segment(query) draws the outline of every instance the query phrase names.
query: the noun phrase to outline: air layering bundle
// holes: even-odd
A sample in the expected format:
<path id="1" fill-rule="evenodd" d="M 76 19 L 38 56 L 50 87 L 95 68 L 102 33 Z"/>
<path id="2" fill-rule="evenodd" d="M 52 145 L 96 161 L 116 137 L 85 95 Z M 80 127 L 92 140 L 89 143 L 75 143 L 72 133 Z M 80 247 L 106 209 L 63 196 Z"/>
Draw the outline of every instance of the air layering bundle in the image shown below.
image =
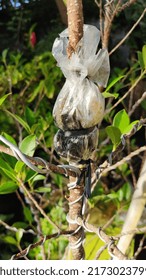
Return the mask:
<path id="1" fill-rule="evenodd" d="M 66 81 L 62 89 L 59 94 L 53 109 L 53 116 L 57 125 L 60 129 L 55 136 L 54 142 L 56 151 L 63 157 L 67 158 L 68 162 L 78 162 L 81 160 L 88 160 L 98 144 L 98 130 L 96 126 L 102 120 L 104 113 L 104 107 L 105 103 L 104 98 L 99 90 L 98 86 L 106 87 L 110 70 L 108 53 L 106 49 L 101 49 L 96 53 L 100 38 L 100 32 L 96 27 L 89 25 L 84 25 L 84 32 L 83 37 L 79 42 L 77 46 L 76 53 L 73 53 L 69 59 L 67 55 L 68 37 L 68 28 L 60 34 L 60 37 L 55 40 L 52 51 L 66 79 Z"/>

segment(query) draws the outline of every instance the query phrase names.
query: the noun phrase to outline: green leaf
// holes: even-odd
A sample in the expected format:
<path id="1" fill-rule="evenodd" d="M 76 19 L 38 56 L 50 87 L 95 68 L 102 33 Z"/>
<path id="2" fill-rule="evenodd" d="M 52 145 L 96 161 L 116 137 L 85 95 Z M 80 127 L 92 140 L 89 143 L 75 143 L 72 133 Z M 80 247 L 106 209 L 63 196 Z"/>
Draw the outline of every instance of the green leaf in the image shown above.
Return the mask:
<path id="1" fill-rule="evenodd" d="M 111 97 L 116 99 L 119 95 L 118 93 L 113 93 L 113 94 L 106 91 L 101 94 L 105 97 L 103 98 L 110 98 Z"/>
<path id="2" fill-rule="evenodd" d="M 2 105 L 5 100 L 11 93 L 9 93 L 0 98 L 0 107 Z"/>
<path id="3" fill-rule="evenodd" d="M 5 162 L 1 157 L 0 160 L 0 170 L 1 168 L 3 172 L 10 178 L 15 181 L 17 180 L 15 172 L 7 162 Z"/>
<path id="4" fill-rule="evenodd" d="M 16 227 L 18 229 L 26 229 L 28 226 L 28 224 L 20 221 L 21 222 L 16 222 L 12 224 L 12 227 Z"/>
<path id="5" fill-rule="evenodd" d="M 123 188 L 120 188 L 118 192 L 117 193 L 118 198 L 120 202 L 124 199 L 124 192 Z"/>
<path id="6" fill-rule="evenodd" d="M 132 189 L 129 183 L 125 183 L 126 192 L 125 195 L 125 199 L 128 200 L 131 198 L 132 194 Z"/>
<path id="7" fill-rule="evenodd" d="M 17 145 L 17 144 L 14 138 L 10 135 L 4 132 L 3 135 L 8 141 L 15 145 Z"/>
<path id="8" fill-rule="evenodd" d="M 50 79 L 46 79 L 45 82 L 45 88 L 44 88 L 46 96 L 49 98 L 53 98 L 55 90 L 55 86 L 54 86 L 53 82 L 50 81 Z"/>
<path id="9" fill-rule="evenodd" d="M 12 85 L 17 85 L 18 82 L 22 80 L 23 76 L 22 75 L 17 69 L 14 69 L 12 73 Z"/>
<path id="10" fill-rule="evenodd" d="M 17 115 L 10 112 L 11 111 L 6 110 L 7 113 L 11 116 L 22 125 L 22 128 L 23 126 L 25 130 L 30 134 L 31 132 L 31 130 L 29 126 L 22 118 Z"/>
<path id="11" fill-rule="evenodd" d="M 13 238 L 15 237 L 9 236 L 5 236 L 3 239 L 5 242 L 13 245 L 17 246 L 17 241 Z"/>
<path id="12" fill-rule="evenodd" d="M 122 187 L 122 188 L 119 189 L 117 193 L 118 198 L 120 202 L 124 200 L 129 200 L 130 199 L 132 194 L 132 190 L 130 184 L 129 183 L 125 183 Z"/>
<path id="13" fill-rule="evenodd" d="M 30 135 L 28 136 L 22 140 L 21 144 L 20 145 L 20 150 L 25 154 L 29 156 L 33 156 L 36 146 L 36 136 L 34 135 Z"/>
<path id="14" fill-rule="evenodd" d="M 144 45 L 142 49 L 142 56 L 144 64 L 145 70 L 146 68 L 146 45 Z"/>
<path id="15" fill-rule="evenodd" d="M 144 71 L 144 67 L 145 68 L 143 59 L 142 52 L 139 51 L 137 52 L 138 56 L 138 61 L 140 65 L 140 66 Z"/>
<path id="16" fill-rule="evenodd" d="M 6 63 L 6 58 L 8 53 L 8 49 L 5 49 L 2 53 L 2 61 L 5 65 Z"/>
<path id="17" fill-rule="evenodd" d="M 46 177 L 44 175 L 38 174 L 33 178 L 33 182 L 40 181 L 40 180 L 44 180 Z"/>
<path id="18" fill-rule="evenodd" d="M 1 194 L 6 194 L 15 192 L 18 188 L 18 186 L 16 185 L 17 184 L 11 181 L 7 181 L 7 182 L 0 185 L 0 194 L 3 195 Z"/>
<path id="19" fill-rule="evenodd" d="M 18 229 L 18 231 L 16 233 L 16 239 L 18 243 L 19 244 L 23 236 L 23 231 L 24 233 L 23 229 Z"/>
<path id="20" fill-rule="evenodd" d="M 129 125 L 130 121 L 129 117 L 125 110 L 124 109 L 120 111 L 115 115 L 113 122 L 113 126 L 118 127 L 121 132 L 122 134 L 123 132 L 128 125 Z"/>
<path id="21" fill-rule="evenodd" d="M 111 81 L 111 82 L 107 87 L 105 91 L 106 92 L 108 92 L 111 87 L 112 87 L 120 80 L 125 76 L 123 75 L 122 75 L 118 77 Z"/>
<path id="22" fill-rule="evenodd" d="M 29 208 L 28 207 L 24 207 L 23 210 L 24 215 L 26 220 L 30 223 L 32 223 L 33 219 L 32 214 Z"/>
<path id="23" fill-rule="evenodd" d="M 37 95 L 43 92 L 44 88 L 44 80 L 41 80 L 40 82 L 32 93 L 30 98 L 29 98 L 28 102 L 32 102 L 36 97 Z"/>
<path id="24" fill-rule="evenodd" d="M 36 189 L 35 192 L 44 193 L 50 192 L 49 193 L 51 192 L 51 188 L 49 187 L 50 188 L 44 187 L 40 187 Z"/>
<path id="25" fill-rule="evenodd" d="M 136 124 L 140 121 L 139 120 L 135 120 L 137 121 L 134 121 L 131 123 L 126 127 L 125 126 L 125 130 L 124 128 L 122 134 L 126 134 L 130 133 L 134 126 Z"/>
<path id="26" fill-rule="evenodd" d="M 121 130 L 120 132 L 119 128 L 112 126 L 108 126 L 107 128 L 106 126 L 106 131 L 114 146 L 113 149 L 114 151 L 120 142 L 121 140 Z"/>
<path id="27" fill-rule="evenodd" d="M 117 193 L 113 192 L 109 194 L 107 194 L 107 197 L 111 199 L 111 200 L 116 199 L 117 199 Z"/>
<path id="28" fill-rule="evenodd" d="M 35 121 L 35 119 L 34 112 L 28 107 L 26 107 L 25 112 L 25 117 L 27 122 L 30 126 L 34 125 Z"/>
<path id="29" fill-rule="evenodd" d="M 16 172 L 16 173 L 20 173 L 22 169 L 25 164 L 21 161 L 17 161 L 14 169 Z"/>
<path id="30" fill-rule="evenodd" d="M 27 171 L 27 173 L 25 178 L 25 182 L 29 182 L 28 181 L 33 179 L 36 175 L 37 173 L 34 171 L 30 169 Z"/>

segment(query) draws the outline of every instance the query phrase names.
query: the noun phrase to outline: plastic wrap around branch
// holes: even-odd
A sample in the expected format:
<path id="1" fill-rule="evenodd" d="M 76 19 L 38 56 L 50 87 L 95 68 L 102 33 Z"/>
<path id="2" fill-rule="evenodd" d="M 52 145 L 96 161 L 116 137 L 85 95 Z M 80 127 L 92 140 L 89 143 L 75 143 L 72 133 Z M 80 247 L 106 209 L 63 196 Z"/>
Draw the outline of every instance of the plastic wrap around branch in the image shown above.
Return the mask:
<path id="1" fill-rule="evenodd" d="M 64 130 L 75 130 L 88 128 L 92 127 L 96 125 L 102 120 L 104 112 L 104 99 L 98 88 L 98 86 L 106 87 L 107 82 L 109 77 L 110 68 L 109 63 L 109 58 L 108 53 L 106 49 L 100 49 L 96 55 L 97 47 L 99 43 L 100 38 L 100 34 L 99 30 L 95 27 L 90 25 L 84 25 L 84 33 L 83 37 L 78 44 L 76 53 L 73 53 L 69 59 L 66 51 L 68 43 L 68 28 L 60 34 L 60 38 L 56 39 L 53 46 L 52 52 L 58 63 L 59 68 L 60 67 L 66 78 L 65 84 L 60 92 L 55 104 L 53 111 L 53 115 L 55 120 L 58 127 Z"/>

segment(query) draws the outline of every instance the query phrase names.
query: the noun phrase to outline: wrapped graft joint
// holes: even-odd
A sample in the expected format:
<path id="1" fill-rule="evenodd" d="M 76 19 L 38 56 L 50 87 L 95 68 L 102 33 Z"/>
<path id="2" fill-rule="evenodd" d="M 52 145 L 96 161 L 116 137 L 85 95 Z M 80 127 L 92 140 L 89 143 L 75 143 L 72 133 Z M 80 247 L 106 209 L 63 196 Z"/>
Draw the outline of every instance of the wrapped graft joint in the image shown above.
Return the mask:
<path id="1" fill-rule="evenodd" d="M 108 53 L 106 49 L 100 49 L 96 55 L 97 46 L 99 42 L 100 38 L 100 32 L 96 27 L 88 25 L 84 25 L 84 33 L 83 37 L 78 44 L 76 53 L 73 53 L 69 59 L 66 51 L 68 44 L 68 28 L 60 34 L 60 38 L 56 39 L 53 46 L 52 52 L 57 61 L 59 66 L 66 77 L 66 81 L 62 89 L 59 94 L 54 107 L 53 112 L 53 116 L 55 120 L 58 127 L 63 130 L 73 130 L 84 129 L 92 127 L 98 124 L 102 120 L 104 113 L 104 99 L 98 88 L 100 86 L 106 87 L 107 82 L 109 77 L 110 68 L 109 63 L 109 58 Z"/>
<path id="2" fill-rule="evenodd" d="M 98 143 L 98 128 L 96 127 L 91 127 L 93 128 L 83 130 L 69 131 L 64 131 L 60 129 L 58 131 L 55 136 L 54 140 L 54 144 L 56 152 L 62 157 L 66 159 L 67 161 L 72 162 L 79 162 L 82 160 L 88 160 L 91 156 L 91 155 L 96 148 Z"/>
<path id="3" fill-rule="evenodd" d="M 98 88 L 94 83 L 87 79 L 84 79 L 84 81 L 80 81 L 73 83 L 67 79 L 58 97 L 54 107 L 53 114 L 56 123 L 58 127 L 64 130 L 77 130 L 89 128 L 94 126 L 102 120 L 104 112 L 104 106 L 105 102 L 103 97 L 101 93 L 99 92 Z"/>

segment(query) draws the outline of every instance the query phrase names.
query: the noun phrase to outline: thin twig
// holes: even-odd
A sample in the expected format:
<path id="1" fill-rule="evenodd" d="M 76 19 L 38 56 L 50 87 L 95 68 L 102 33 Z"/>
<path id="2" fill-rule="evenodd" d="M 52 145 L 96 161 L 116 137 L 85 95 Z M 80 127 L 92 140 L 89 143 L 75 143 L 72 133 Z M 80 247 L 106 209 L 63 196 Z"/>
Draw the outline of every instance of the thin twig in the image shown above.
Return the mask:
<path id="1" fill-rule="evenodd" d="M 135 258 L 140 254 L 143 249 L 146 249 L 143 245 L 146 237 L 144 234 L 140 241 L 139 246 L 133 257 L 133 259 L 137 259 Z"/>
<path id="2" fill-rule="evenodd" d="M 146 70 L 142 71 L 141 75 L 138 77 L 134 83 L 124 95 L 114 104 L 111 108 L 106 110 L 105 113 L 105 115 L 112 111 L 116 106 L 117 108 L 117 105 L 121 103 L 130 93 L 136 86 L 139 82 L 144 76 L 146 74 Z"/>
<path id="3" fill-rule="evenodd" d="M 122 5 L 119 9 L 119 13 L 120 12 L 124 10 L 135 3 L 137 0 L 130 0 L 128 1 Z"/>
<path id="4" fill-rule="evenodd" d="M 106 248 L 107 248 L 108 244 L 104 244 L 106 245 L 101 246 L 99 250 L 97 252 L 95 258 L 96 260 L 99 259 L 100 256 Z"/>
<path id="5" fill-rule="evenodd" d="M 146 8 L 145 8 L 141 15 L 129 31 L 119 43 L 109 52 L 109 56 L 110 55 L 118 49 L 125 41 L 130 35 L 142 19 L 144 16 L 146 12 Z"/>
<path id="6" fill-rule="evenodd" d="M 30 233 L 34 235 L 36 235 L 36 233 L 31 229 L 26 230 L 22 228 L 17 228 L 13 226 L 8 225 L 7 223 L 1 220 L 0 219 L 0 224 L 6 228 L 8 230 L 15 232 L 17 232 L 21 230 L 23 233 L 28 233 L 26 234 Z"/>
<path id="7" fill-rule="evenodd" d="M 146 151 L 146 146 L 143 146 L 138 149 L 132 152 L 121 160 L 114 164 L 106 168 L 102 171 L 100 175 L 104 175 L 103 174 L 115 169 L 118 167 L 131 160 L 131 158 L 145 151 Z"/>
<path id="8" fill-rule="evenodd" d="M 112 240 L 113 241 L 117 239 L 113 237 L 109 237 L 101 228 L 98 228 L 88 223 L 83 221 L 81 217 L 77 217 L 76 220 L 76 222 L 87 230 L 87 231 L 92 232 L 93 232 L 98 235 L 101 240 L 107 244 L 110 244 Z M 119 250 L 115 244 L 112 247 L 113 255 L 114 253 L 115 257 L 121 260 L 124 260 L 128 258 Z"/>
<path id="9" fill-rule="evenodd" d="M 47 170 L 43 173 L 48 173 L 49 171 L 49 170 L 56 173 L 63 174 L 61 175 L 76 177 L 77 175 L 77 173 L 71 169 L 71 165 L 70 168 L 66 168 L 66 169 L 60 166 L 53 164 L 48 163 L 50 162 L 46 162 L 40 158 L 36 158 L 25 155 L 26 159 L 27 159 L 33 164 L 36 166 L 41 166 L 45 168 Z M 9 155 L 15 157 L 15 156 L 10 148 L 8 148 L 2 145 L 0 145 L 0 153 L 4 153 Z"/>
<path id="10" fill-rule="evenodd" d="M 60 230 L 58 226 L 57 227 L 56 223 L 54 223 L 44 211 L 39 205 L 37 202 L 30 193 L 29 191 L 25 186 L 22 180 L 18 178 L 18 181 L 20 185 L 23 190 L 25 195 L 28 196 L 28 197 L 32 202 L 36 208 L 37 209 L 38 209 L 40 213 L 41 213 L 44 218 L 46 218 L 46 219 L 49 223 L 53 225 L 53 227 L 55 227 L 58 231 L 59 233 L 60 231 Z"/>
<path id="11" fill-rule="evenodd" d="M 34 243 L 29 245 L 28 247 L 24 249 L 20 252 L 14 255 L 13 255 L 11 259 L 16 260 L 20 258 L 22 258 L 28 254 L 30 250 L 37 247 L 38 246 L 42 245 L 45 241 L 53 238 L 57 238 L 62 235 L 69 235 L 73 233 L 72 231 L 68 231 L 62 230 L 62 231 L 52 234 L 46 236 L 42 236 L 39 241 L 38 241 Z"/>
<path id="12" fill-rule="evenodd" d="M 127 114 L 130 116 L 133 114 L 136 109 L 141 103 L 142 101 L 146 99 L 146 92 L 144 92 L 141 97 L 141 99 L 140 97 L 134 105 L 133 104 L 131 111 Z"/>

